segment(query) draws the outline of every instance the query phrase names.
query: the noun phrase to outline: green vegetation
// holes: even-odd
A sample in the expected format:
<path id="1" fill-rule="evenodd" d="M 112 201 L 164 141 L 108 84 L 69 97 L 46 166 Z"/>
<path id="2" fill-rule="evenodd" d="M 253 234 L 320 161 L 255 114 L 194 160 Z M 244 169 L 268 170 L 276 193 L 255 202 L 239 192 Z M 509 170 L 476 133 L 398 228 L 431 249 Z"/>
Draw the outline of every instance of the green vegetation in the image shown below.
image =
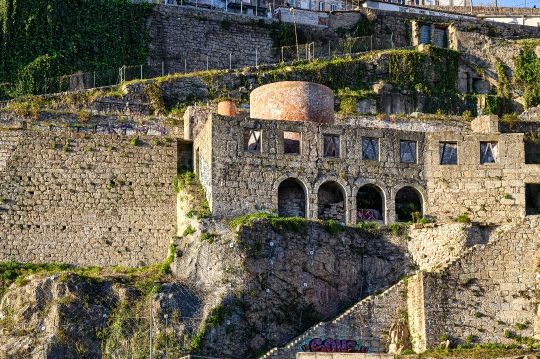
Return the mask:
<path id="1" fill-rule="evenodd" d="M 45 87 L 53 87 L 69 86 L 69 79 L 65 79 L 65 83 L 52 83 L 50 79 L 80 70 L 87 71 L 114 68 L 124 65 L 132 65 L 144 63 L 148 53 L 149 35 L 145 28 L 147 19 L 152 14 L 152 5 L 146 3 L 134 4 L 124 0 L 105 0 L 101 1 L 83 0 L 67 5 L 63 0 L 38 0 L 34 1 L 14 0 L 0 0 L 0 45 L 0 85 L 0 99 L 42 93 Z"/>
<path id="2" fill-rule="evenodd" d="M 460 223 L 470 223 L 471 221 L 467 214 L 461 214 L 463 215 L 459 215 L 456 220 Z"/>
<path id="3" fill-rule="evenodd" d="M 435 112 L 436 109 L 455 109 L 460 102 L 461 98 L 456 87 L 456 81 L 458 73 L 460 54 L 459 52 L 449 49 L 430 46 L 426 46 L 424 52 L 420 52 L 415 50 L 395 50 L 389 53 L 389 75 L 388 82 L 398 86 L 413 93 L 419 92 L 433 99 L 428 105 L 428 112 Z M 431 68 L 435 77 L 431 79 L 424 69 Z"/>
<path id="4" fill-rule="evenodd" d="M 525 42 L 523 48 L 523 53 L 518 56 L 515 60 L 515 64 L 516 68 L 515 73 L 515 81 L 518 86 L 524 93 L 525 105 L 526 108 L 534 107 L 540 104 L 540 60 L 536 55 L 534 51 L 534 44 L 529 42 Z"/>
<path id="5" fill-rule="evenodd" d="M 195 233 L 197 231 L 192 227 L 190 226 L 192 225 L 188 225 L 188 226 L 184 231 L 182 235 L 183 237 L 184 235 L 184 237 Z"/>
<path id="6" fill-rule="evenodd" d="M 200 242 L 202 242 L 206 241 L 210 244 L 212 244 L 214 240 L 214 239 L 217 235 L 216 233 L 210 232 L 206 232 L 204 233 L 203 233 L 200 239 Z"/>
<path id="7" fill-rule="evenodd" d="M 297 232 L 301 230 L 302 224 L 304 221 L 304 219 L 299 217 L 280 217 L 273 214 L 262 212 L 258 212 L 260 213 L 251 214 L 238 217 L 234 219 L 229 222 L 229 228 L 234 229 L 240 225 L 249 225 L 252 220 L 259 218 L 267 219 L 271 226 L 273 231 L 280 234 L 283 230 L 285 228 L 289 230 L 293 230 Z"/>
<path id="8" fill-rule="evenodd" d="M 160 268 L 159 274 L 162 275 L 168 274 L 170 270 L 170 266 L 174 260 L 177 252 L 178 252 L 178 250 L 175 245 L 175 244 L 170 243 L 169 248 L 168 255 L 163 263 Z"/>
<path id="9" fill-rule="evenodd" d="M 402 355 L 397 356 L 398 358 L 403 359 L 408 358 L 413 359 L 431 358 L 435 359 L 454 358 L 483 359 L 490 359 L 506 357 L 514 357 L 528 355 L 536 355 L 536 352 L 531 349 L 519 349 L 519 344 L 513 344 L 487 343 L 485 344 L 475 344 L 474 346 L 469 344 L 459 344 L 457 349 L 443 348 L 438 348 L 434 350 L 429 350 L 419 354 L 407 353 L 403 352 Z"/>

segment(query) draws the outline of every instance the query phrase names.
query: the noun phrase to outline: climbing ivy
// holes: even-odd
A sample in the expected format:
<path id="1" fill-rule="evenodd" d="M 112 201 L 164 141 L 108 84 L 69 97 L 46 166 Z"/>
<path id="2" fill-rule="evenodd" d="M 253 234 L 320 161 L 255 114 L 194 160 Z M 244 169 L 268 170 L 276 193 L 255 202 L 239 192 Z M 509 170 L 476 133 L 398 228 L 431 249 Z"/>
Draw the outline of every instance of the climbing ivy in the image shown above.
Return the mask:
<path id="1" fill-rule="evenodd" d="M 61 0 L 0 0 L 0 87 L 4 89 L 4 93 L 0 90 L 0 96 L 17 96 L 40 92 L 46 78 L 61 76 L 77 70 L 95 70 L 142 63 L 147 58 L 149 39 L 149 35 L 145 24 L 152 12 L 152 5 L 147 3 L 134 4 L 124 0 L 77 0 L 69 2 Z"/>
<path id="2" fill-rule="evenodd" d="M 528 44 L 524 44 L 524 52 L 515 59 L 515 82 L 520 87 L 524 94 L 525 106 L 527 108 L 534 107 L 540 104 L 540 59 L 536 57 L 532 45 Z"/>
<path id="3" fill-rule="evenodd" d="M 408 50 L 394 51 L 389 54 L 388 70 L 389 74 L 388 82 L 411 92 L 412 93 L 420 93 L 426 96 L 430 101 L 426 110 L 430 111 L 440 108 L 453 109 L 462 101 L 456 87 L 459 65 L 460 53 L 454 50 L 430 46 L 426 46 L 425 51 Z M 431 69 L 431 71 L 426 71 L 426 69 Z M 436 101 L 432 100 L 437 97 Z"/>

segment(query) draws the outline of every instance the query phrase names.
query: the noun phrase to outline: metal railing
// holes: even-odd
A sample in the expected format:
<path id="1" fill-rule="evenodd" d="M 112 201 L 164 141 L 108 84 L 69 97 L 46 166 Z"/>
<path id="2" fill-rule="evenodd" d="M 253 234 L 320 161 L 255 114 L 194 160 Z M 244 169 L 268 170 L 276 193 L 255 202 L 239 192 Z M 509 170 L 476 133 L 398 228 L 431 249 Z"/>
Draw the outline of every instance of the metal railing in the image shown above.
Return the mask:
<path id="1" fill-rule="evenodd" d="M 337 57 L 346 57 L 356 54 L 386 48 L 378 44 L 374 36 L 340 39 L 327 42 L 313 42 L 305 44 L 264 49 L 254 48 L 252 54 L 239 59 L 231 51 L 226 57 L 221 54 L 199 54 L 192 56 L 185 54 L 183 59 L 177 59 L 174 64 L 167 62 L 152 63 L 133 66 L 124 66 L 114 69 L 109 69 L 87 72 L 81 71 L 68 75 L 44 79 L 33 86 L 30 91 L 25 92 L 22 84 L 12 84 L 8 83 L 0 84 L 0 98 L 3 93 L 13 96 L 36 95 L 44 95 L 85 90 L 109 86 L 117 86 L 129 81 L 149 79 L 161 76 L 192 73 L 211 70 L 238 70 L 248 67 L 264 65 L 275 65 L 299 60 L 312 61 Z"/>

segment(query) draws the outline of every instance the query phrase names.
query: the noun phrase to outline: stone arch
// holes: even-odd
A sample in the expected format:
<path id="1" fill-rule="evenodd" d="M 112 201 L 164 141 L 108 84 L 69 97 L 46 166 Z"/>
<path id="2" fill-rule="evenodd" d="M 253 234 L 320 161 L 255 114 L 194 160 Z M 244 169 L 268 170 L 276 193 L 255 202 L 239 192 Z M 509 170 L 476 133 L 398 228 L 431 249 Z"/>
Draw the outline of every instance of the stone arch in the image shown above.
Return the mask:
<path id="1" fill-rule="evenodd" d="M 385 191 L 379 186 L 372 183 L 363 183 L 356 191 L 356 221 L 363 221 L 365 220 L 370 221 L 385 221 L 386 215 L 386 199 L 387 197 Z"/>
<path id="2" fill-rule="evenodd" d="M 305 218 L 310 218 L 309 214 L 312 206 L 310 199 L 311 194 L 310 187 L 305 184 L 311 183 L 306 178 L 302 176 L 298 176 L 296 172 L 291 171 L 284 174 L 278 177 L 274 182 L 272 186 L 272 200 L 276 209 L 279 207 L 279 188 L 282 183 L 286 180 L 293 180 L 297 182 L 302 188 L 304 192 L 305 200 Z"/>
<path id="3" fill-rule="evenodd" d="M 307 192 L 303 183 L 296 178 L 289 177 L 281 182 L 277 188 L 278 196 L 278 215 L 282 217 L 301 217 L 306 218 L 307 208 Z"/>
<path id="4" fill-rule="evenodd" d="M 340 223 L 346 223 L 348 218 L 347 213 L 347 204 L 348 194 L 344 186 L 337 181 L 328 180 L 317 186 L 317 218 L 322 219 L 329 220 L 331 219 Z"/>
<path id="5" fill-rule="evenodd" d="M 413 185 L 403 185 L 395 189 L 394 198 L 396 221 L 404 222 L 413 221 L 413 212 L 419 212 L 419 217 L 422 218 L 425 210 L 425 193 L 420 189 Z"/>

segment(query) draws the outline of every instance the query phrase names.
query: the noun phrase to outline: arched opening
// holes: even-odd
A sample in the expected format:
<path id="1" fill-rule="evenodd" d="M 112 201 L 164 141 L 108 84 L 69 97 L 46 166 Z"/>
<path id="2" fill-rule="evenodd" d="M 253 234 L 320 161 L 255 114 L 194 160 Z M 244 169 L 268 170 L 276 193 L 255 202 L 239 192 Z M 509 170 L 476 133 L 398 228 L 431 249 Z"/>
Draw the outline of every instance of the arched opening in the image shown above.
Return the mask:
<path id="1" fill-rule="evenodd" d="M 288 179 L 280 183 L 278 190 L 278 215 L 282 217 L 301 217 L 305 218 L 306 210 L 306 195 L 302 186 L 297 179 Z"/>
<path id="2" fill-rule="evenodd" d="M 411 187 L 402 187 L 397 193 L 395 199 L 395 208 L 397 216 L 397 220 L 401 222 L 417 221 L 418 219 L 422 218 L 422 204 L 421 197 L 417 190 Z"/>
<path id="3" fill-rule="evenodd" d="M 384 204 L 383 195 L 379 188 L 373 185 L 364 185 L 359 189 L 356 197 L 357 207 L 357 221 L 384 221 Z"/>
<path id="4" fill-rule="evenodd" d="M 341 186 L 336 182 L 326 182 L 320 186 L 318 193 L 318 219 L 332 220 L 340 222 L 345 222 L 346 218 L 345 213 L 345 194 Z"/>

